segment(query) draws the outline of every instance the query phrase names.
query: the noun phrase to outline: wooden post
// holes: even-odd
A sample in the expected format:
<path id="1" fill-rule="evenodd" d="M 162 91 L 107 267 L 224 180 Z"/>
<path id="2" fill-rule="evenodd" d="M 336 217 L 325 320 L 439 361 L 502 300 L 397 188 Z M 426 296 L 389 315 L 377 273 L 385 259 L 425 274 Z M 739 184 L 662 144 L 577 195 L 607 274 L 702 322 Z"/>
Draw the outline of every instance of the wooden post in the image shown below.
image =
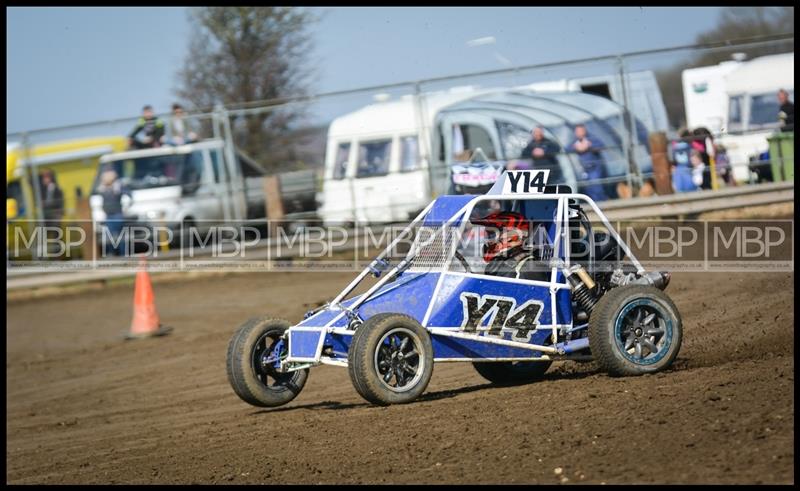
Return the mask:
<path id="1" fill-rule="evenodd" d="M 77 223 L 85 234 L 85 241 L 82 248 L 82 259 L 86 261 L 92 261 L 95 257 L 95 250 L 100 256 L 100 253 L 97 249 L 96 237 L 89 200 L 89 196 L 77 197 L 76 204 L 76 213 Z"/>
<path id="2" fill-rule="evenodd" d="M 266 213 L 269 225 L 269 235 L 272 236 L 280 224 L 272 222 L 282 220 L 284 216 L 284 212 L 281 193 L 279 177 L 275 175 L 263 177 L 264 186 Z"/>
<path id="3" fill-rule="evenodd" d="M 656 192 L 660 195 L 673 194 L 671 179 L 670 163 L 668 159 L 667 142 L 666 134 L 663 132 L 655 132 L 650 134 L 648 138 L 653 169 Z"/>

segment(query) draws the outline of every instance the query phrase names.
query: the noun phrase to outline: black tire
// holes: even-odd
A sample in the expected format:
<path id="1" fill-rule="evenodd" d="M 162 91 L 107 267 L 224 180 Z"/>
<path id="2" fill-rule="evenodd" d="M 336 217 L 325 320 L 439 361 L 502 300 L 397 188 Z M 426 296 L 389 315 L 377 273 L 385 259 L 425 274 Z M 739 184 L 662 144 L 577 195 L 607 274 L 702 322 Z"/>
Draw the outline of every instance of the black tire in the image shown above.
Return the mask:
<path id="1" fill-rule="evenodd" d="M 682 322 L 678 309 L 666 293 L 652 286 L 638 285 L 627 285 L 609 290 L 599 301 L 593 310 L 589 320 L 588 332 L 591 352 L 599 367 L 613 376 L 633 376 L 659 372 L 669 367 L 677 356 L 682 342 Z M 647 321 L 651 315 L 655 317 Z"/>
<path id="2" fill-rule="evenodd" d="M 485 379 L 497 385 L 518 385 L 530 383 L 540 380 L 551 365 L 553 361 L 545 360 L 547 361 L 493 362 L 473 362 L 474 369 Z"/>
<path id="3" fill-rule="evenodd" d="M 348 369 L 351 380 L 356 391 L 368 402 L 378 405 L 384 405 L 408 403 L 419 397 L 427 387 L 433 372 L 433 349 L 429 334 L 415 319 L 403 314 L 378 314 L 365 321 L 355 332 L 348 351 Z M 388 374 L 388 380 L 384 381 Z"/>
<path id="4" fill-rule="evenodd" d="M 244 401 L 256 407 L 274 407 L 286 404 L 295 398 L 305 385 L 308 374 L 308 368 L 286 373 L 278 373 L 273 367 L 264 367 L 256 363 L 262 356 L 265 350 L 269 350 L 291 325 L 285 320 L 262 317 L 250 319 L 239 328 L 230 340 L 227 353 L 227 374 L 229 382 L 235 393 Z"/>

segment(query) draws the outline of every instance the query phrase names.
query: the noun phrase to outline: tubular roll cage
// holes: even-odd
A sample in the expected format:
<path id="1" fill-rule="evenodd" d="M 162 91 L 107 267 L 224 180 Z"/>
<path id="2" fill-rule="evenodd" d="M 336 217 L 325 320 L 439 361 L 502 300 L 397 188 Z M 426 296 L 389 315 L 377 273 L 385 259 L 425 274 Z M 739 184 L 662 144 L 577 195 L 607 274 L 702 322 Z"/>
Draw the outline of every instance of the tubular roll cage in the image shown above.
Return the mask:
<path id="1" fill-rule="evenodd" d="M 553 246 L 554 254 L 551 262 L 550 281 L 531 280 L 499 277 L 491 277 L 494 280 L 534 286 L 550 287 L 551 324 L 538 327 L 552 330 L 552 345 L 546 346 L 459 332 L 459 327 L 441 327 L 428 325 L 434 304 L 445 275 L 440 275 L 421 324 L 430 334 L 526 349 L 556 355 L 562 355 L 589 347 L 585 338 L 558 344 L 558 329 L 572 329 L 573 324 L 556 324 L 557 312 L 556 291 L 563 289 L 572 290 L 569 281 L 560 282 L 556 281 L 558 271 L 570 268 L 570 242 L 567 238 L 569 218 L 568 201 L 586 202 L 600 219 L 640 274 L 646 271 L 593 200 L 585 194 L 572 193 L 544 194 L 506 194 L 478 195 L 441 224 L 437 233 L 442 233 L 451 228 L 453 223 L 463 217 L 457 228 L 458 233 L 462 235 L 475 205 L 483 201 L 538 200 L 558 200 L 555 217 L 556 226 Z M 347 366 L 346 362 L 321 355 L 326 332 L 342 335 L 352 335 L 355 329 L 332 326 L 344 316 L 359 322 L 358 307 L 368 300 L 381 288 L 412 263 L 421 248 L 413 250 L 348 307 L 341 303 L 373 270 L 372 265 L 380 261 L 418 224 L 423 221 L 434 205 L 435 199 L 411 221 L 402 232 L 329 303 L 320 308 L 310 319 L 327 309 L 342 311 L 323 326 L 325 332 L 320 337 L 314 359 L 303 359 L 305 363 L 297 364 L 300 360 L 289 362 L 294 365 L 287 370 L 301 369 L 318 363 L 339 366 Z M 442 273 L 460 276 L 482 278 L 481 274 L 446 271 L 454 256 L 459 241 L 452 241 L 446 253 Z M 440 359 L 434 361 L 513 361 L 521 358 Z M 292 331 L 315 330 L 320 328 L 291 327 Z M 544 360 L 553 359 L 547 354 L 536 359 Z"/>

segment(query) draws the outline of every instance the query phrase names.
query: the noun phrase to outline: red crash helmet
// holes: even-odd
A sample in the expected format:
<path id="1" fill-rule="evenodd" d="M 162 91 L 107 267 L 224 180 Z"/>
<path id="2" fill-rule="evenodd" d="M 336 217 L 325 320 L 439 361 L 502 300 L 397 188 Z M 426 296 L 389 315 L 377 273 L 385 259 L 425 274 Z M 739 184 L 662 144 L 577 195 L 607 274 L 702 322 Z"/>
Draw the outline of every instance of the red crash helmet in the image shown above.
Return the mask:
<path id="1" fill-rule="evenodd" d="M 522 245 L 527 237 L 529 232 L 530 223 L 522 214 L 514 212 L 499 212 L 490 214 L 483 218 L 472 220 L 473 224 L 480 225 L 496 229 L 498 231 L 495 237 L 487 241 L 483 248 L 484 258 L 484 262 L 489 262 L 494 258 L 514 248 Z"/>

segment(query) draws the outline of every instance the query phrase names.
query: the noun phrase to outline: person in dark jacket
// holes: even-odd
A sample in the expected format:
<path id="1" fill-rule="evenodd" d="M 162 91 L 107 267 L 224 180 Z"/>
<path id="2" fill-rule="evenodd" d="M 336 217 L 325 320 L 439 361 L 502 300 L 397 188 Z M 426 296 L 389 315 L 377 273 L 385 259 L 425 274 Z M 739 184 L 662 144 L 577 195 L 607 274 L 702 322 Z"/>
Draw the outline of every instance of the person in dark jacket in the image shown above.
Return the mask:
<path id="1" fill-rule="evenodd" d="M 598 139 L 588 134 L 586 128 L 583 124 L 577 124 L 574 130 L 576 139 L 566 148 L 567 152 L 573 152 L 578 154 L 580 163 L 583 169 L 582 175 L 577 179 L 580 181 L 595 181 L 588 184 L 579 185 L 581 192 L 589 196 L 595 201 L 603 201 L 609 199 L 608 194 L 606 193 L 604 184 L 596 181 L 607 177 L 606 166 L 605 161 L 601 153 L 605 144 Z"/>
<path id="2" fill-rule="evenodd" d="M 129 143 L 131 148 L 138 149 L 159 147 L 164 136 L 165 132 L 165 125 L 163 121 L 155 116 L 152 108 L 149 104 L 143 107 L 142 117 L 137 122 L 137 124 L 129 136 Z M 144 136 L 137 138 L 140 132 Z"/>
<path id="3" fill-rule="evenodd" d="M 125 223 L 124 210 L 125 206 L 124 199 L 130 199 L 130 193 L 122 184 L 113 168 L 108 168 L 103 171 L 100 177 L 100 183 L 96 191 L 103 197 L 103 210 L 106 215 L 105 226 L 108 232 L 103 234 L 102 241 L 105 255 L 112 255 L 126 255 L 125 238 L 121 236 Z"/>
<path id="4" fill-rule="evenodd" d="M 780 109 L 778 114 L 778 118 L 781 124 L 781 132 L 793 131 L 794 119 L 794 105 L 789 99 L 789 94 L 785 89 L 780 89 L 778 93 L 778 100 L 780 104 Z"/>
<path id="5" fill-rule="evenodd" d="M 59 226 L 64 213 L 64 199 L 63 192 L 56 180 L 55 173 L 49 169 L 45 169 L 41 175 L 41 191 L 43 211 L 43 216 L 48 226 Z"/>
<path id="6" fill-rule="evenodd" d="M 40 175 L 40 194 L 42 202 L 42 211 L 44 231 L 45 236 L 49 238 L 55 233 L 61 233 L 57 231 L 60 227 L 64 211 L 64 197 L 63 192 L 56 180 L 55 174 L 51 169 L 46 169 Z M 43 249 L 40 254 L 43 255 L 49 254 L 47 250 Z"/>
<path id="7" fill-rule="evenodd" d="M 548 178 L 548 184 L 563 184 L 564 182 L 557 156 L 561 149 L 558 144 L 544 136 L 544 129 L 540 126 L 536 126 L 532 131 L 532 139 L 522 151 L 520 157 L 522 159 L 531 160 L 533 169 L 547 169 L 551 171 Z"/>

